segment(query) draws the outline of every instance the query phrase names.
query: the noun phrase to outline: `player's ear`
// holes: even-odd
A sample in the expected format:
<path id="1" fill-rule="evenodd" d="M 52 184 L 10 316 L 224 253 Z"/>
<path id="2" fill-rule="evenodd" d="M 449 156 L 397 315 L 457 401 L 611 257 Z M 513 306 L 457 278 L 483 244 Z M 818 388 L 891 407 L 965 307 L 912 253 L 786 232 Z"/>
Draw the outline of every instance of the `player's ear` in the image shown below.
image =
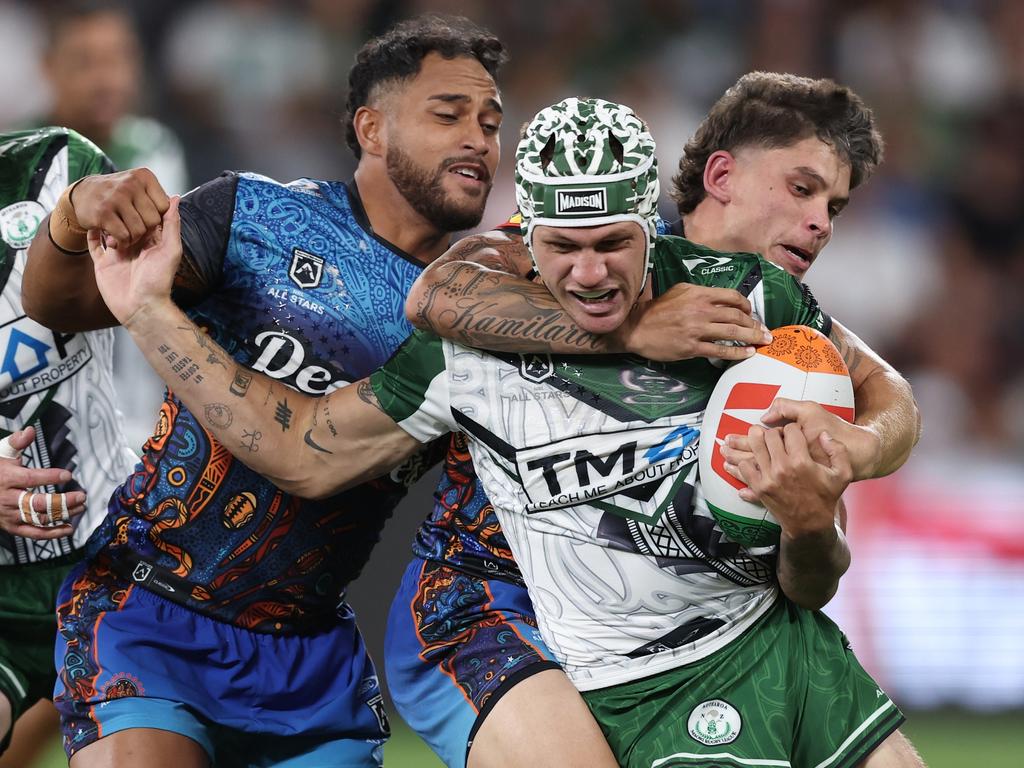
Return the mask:
<path id="1" fill-rule="evenodd" d="M 384 113 L 379 109 L 363 105 L 359 108 L 353 117 L 353 126 L 363 154 L 374 156 L 383 156 L 386 152 L 386 130 Z"/>
<path id="2" fill-rule="evenodd" d="M 734 157 L 729 151 L 719 150 L 710 155 L 705 166 L 703 180 L 705 190 L 708 196 L 723 204 L 730 202 L 732 195 L 730 185 L 732 175 L 736 162 Z"/>

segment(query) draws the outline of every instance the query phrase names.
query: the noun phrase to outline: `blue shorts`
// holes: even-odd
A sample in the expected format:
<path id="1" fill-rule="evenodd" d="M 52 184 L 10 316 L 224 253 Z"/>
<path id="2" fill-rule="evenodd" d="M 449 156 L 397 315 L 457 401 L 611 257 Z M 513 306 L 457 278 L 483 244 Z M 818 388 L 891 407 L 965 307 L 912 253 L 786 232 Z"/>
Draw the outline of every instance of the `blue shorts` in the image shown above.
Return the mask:
<path id="1" fill-rule="evenodd" d="M 407 567 L 389 614 L 385 643 L 385 666 L 389 688 L 398 712 L 418 735 L 423 738 L 449 768 L 464 768 L 473 737 L 486 716 L 503 694 L 523 679 L 546 669 L 561 669 L 541 639 L 526 588 L 503 581 L 489 580 L 430 561 L 415 558 Z"/>
<path id="2" fill-rule="evenodd" d="M 376 674 L 350 610 L 329 631 L 309 636 L 279 636 L 256 633 L 207 618 L 119 578 L 106 567 L 102 558 L 76 566 L 65 581 L 58 597 L 58 635 L 54 658 L 58 675 L 54 698 L 61 718 L 67 756 L 109 734 L 138 726 L 177 732 L 201 744 L 217 765 L 258 765 L 379 767 L 388 727 Z"/>

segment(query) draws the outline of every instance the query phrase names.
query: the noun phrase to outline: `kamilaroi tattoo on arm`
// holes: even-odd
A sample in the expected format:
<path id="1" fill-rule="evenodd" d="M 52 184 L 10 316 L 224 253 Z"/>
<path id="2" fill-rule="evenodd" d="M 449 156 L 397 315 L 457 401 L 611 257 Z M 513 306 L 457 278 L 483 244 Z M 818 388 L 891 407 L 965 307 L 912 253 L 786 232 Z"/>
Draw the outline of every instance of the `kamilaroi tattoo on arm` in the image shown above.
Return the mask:
<path id="1" fill-rule="evenodd" d="M 606 351 L 604 338 L 581 330 L 545 288 L 520 279 L 492 272 L 481 272 L 474 264 L 454 265 L 446 278 L 429 287 L 417 310 L 418 316 L 437 333 L 469 346 L 485 346 L 513 352 L 536 351 L 539 343 L 554 345 L 560 344 L 578 353 L 596 353 Z M 454 305 L 452 309 L 437 310 L 442 302 L 445 306 Z"/>

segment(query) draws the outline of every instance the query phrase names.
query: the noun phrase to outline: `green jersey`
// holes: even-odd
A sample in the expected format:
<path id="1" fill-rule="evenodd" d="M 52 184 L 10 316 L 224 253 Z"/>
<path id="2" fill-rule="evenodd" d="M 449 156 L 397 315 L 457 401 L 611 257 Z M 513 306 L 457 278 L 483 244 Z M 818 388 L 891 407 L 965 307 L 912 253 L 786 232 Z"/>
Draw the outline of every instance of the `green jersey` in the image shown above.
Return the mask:
<path id="1" fill-rule="evenodd" d="M 112 330 L 67 334 L 49 330 L 25 315 L 21 302 L 22 279 L 29 243 L 67 185 L 86 175 L 111 171 L 111 164 L 95 145 L 72 131 L 61 128 L 45 128 L 0 134 L 0 234 L 3 253 L 0 271 L 0 437 L 28 425 L 36 426 L 36 440 L 23 454 L 28 466 L 69 468 L 75 479 L 67 488 L 37 488 L 38 492 L 84 489 L 88 496 L 86 513 L 77 519 L 74 535 L 61 540 L 35 541 L 0 533 L 0 565 L 29 563 L 61 556 L 82 545 L 104 514 L 111 490 L 130 472 L 135 460 L 125 442 L 112 379 Z"/>
<path id="2" fill-rule="evenodd" d="M 773 549 L 745 550 L 725 539 L 704 502 L 697 476 L 697 450 L 703 412 L 722 368 L 703 358 L 661 365 L 630 356 L 505 355 L 472 349 L 417 332 L 371 380 L 382 407 L 404 429 L 424 443 L 452 429 L 468 434 L 475 466 L 530 590 L 543 636 L 579 689 L 597 689 L 643 677 L 700 659 L 731 642 L 768 610 L 776 598 Z M 653 282 L 656 295 L 681 282 L 733 288 L 748 296 L 756 315 L 770 327 L 803 323 L 828 334 L 830 323 L 807 289 L 785 272 L 754 254 L 722 254 L 672 236 L 656 241 Z"/>

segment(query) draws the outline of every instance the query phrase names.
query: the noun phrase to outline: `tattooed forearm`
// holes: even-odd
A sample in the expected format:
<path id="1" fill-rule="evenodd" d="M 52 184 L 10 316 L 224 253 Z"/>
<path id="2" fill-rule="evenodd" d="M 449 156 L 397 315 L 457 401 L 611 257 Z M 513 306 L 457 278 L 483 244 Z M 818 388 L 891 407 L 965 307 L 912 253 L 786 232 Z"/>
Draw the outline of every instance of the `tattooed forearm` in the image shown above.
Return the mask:
<path id="1" fill-rule="evenodd" d="M 204 416 L 205 420 L 210 426 L 220 429 L 226 429 L 233 423 L 233 415 L 231 409 L 226 405 L 222 403 L 211 403 L 204 406 Z"/>
<path id="2" fill-rule="evenodd" d="M 372 406 L 378 410 L 385 412 L 376 395 L 369 380 L 365 379 L 358 382 L 357 387 L 357 394 L 362 401 Z"/>
<path id="3" fill-rule="evenodd" d="M 199 371 L 199 366 L 188 356 L 181 356 L 167 344 L 160 344 L 158 350 L 173 372 L 182 381 L 194 380 L 197 385 L 203 381 L 203 376 Z"/>
<path id="4" fill-rule="evenodd" d="M 863 359 L 863 355 L 856 345 L 852 344 L 845 334 L 839 331 L 837 326 L 833 325 L 829 338 L 837 348 L 846 364 L 849 371 L 852 377 L 862 363 Z"/>
<path id="5" fill-rule="evenodd" d="M 316 451 L 327 454 L 332 454 L 333 452 L 319 445 L 312 437 L 313 430 L 311 429 L 305 433 L 304 442 Z"/>
<path id="6" fill-rule="evenodd" d="M 586 354 L 607 351 L 607 343 L 604 338 L 580 329 L 568 314 L 543 286 L 491 272 L 481 272 L 471 265 L 453 268 L 448 278 L 429 287 L 417 308 L 417 315 L 424 321 L 419 325 L 463 344 L 513 352 L 532 351 L 549 351 Z"/>
<path id="7" fill-rule="evenodd" d="M 262 433 L 257 430 L 249 430 L 243 429 L 240 447 L 244 448 L 251 453 L 259 451 L 259 446 L 258 444 L 262 437 Z"/>
<path id="8" fill-rule="evenodd" d="M 289 430 L 291 425 L 291 420 L 293 413 L 292 409 L 288 405 L 287 397 L 282 401 L 277 401 L 275 413 L 275 422 L 281 425 L 282 432 Z"/>
<path id="9" fill-rule="evenodd" d="M 238 397 L 245 397 L 253 378 L 252 373 L 242 368 L 236 368 L 233 380 L 230 386 L 229 391 L 234 395 Z"/>
<path id="10" fill-rule="evenodd" d="M 224 360 L 218 353 L 215 346 L 204 332 L 198 326 L 192 325 L 187 326 L 178 326 L 178 330 L 187 331 L 193 334 L 195 340 L 199 346 L 207 350 L 206 362 L 211 365 L 215 364 L 227 368 L 227 364 Z"/>

